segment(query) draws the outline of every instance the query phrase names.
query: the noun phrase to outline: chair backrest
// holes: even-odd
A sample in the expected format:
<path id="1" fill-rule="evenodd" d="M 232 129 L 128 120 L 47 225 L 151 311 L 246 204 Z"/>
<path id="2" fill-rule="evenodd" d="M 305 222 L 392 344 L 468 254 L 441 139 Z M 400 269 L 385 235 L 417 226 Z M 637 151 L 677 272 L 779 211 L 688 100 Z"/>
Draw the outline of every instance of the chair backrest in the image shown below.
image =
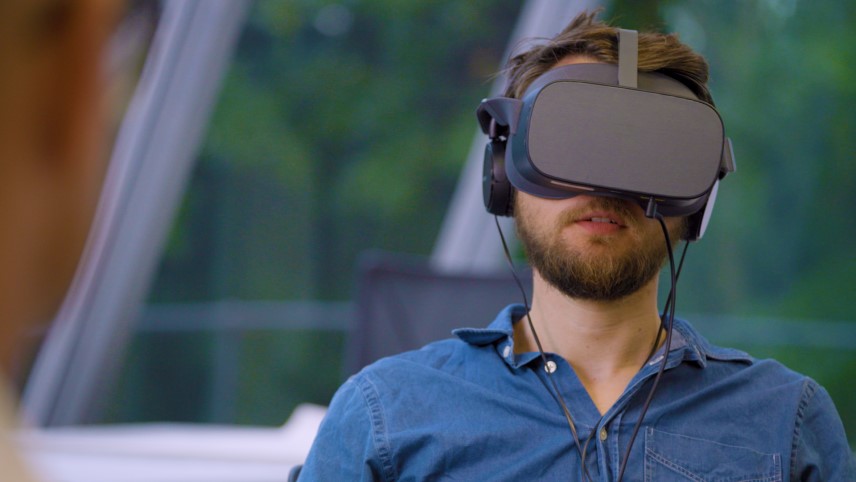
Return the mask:
<path id="1" fill-rule="evenodd" d="M 346 378 L 363 367 L 383 357 L 418 348 L 430 342 L 451 337 L 451 330 L 462 327 L 485 327 L 494 319 L 500 310 L 510 303 L 522 302 L 522 295 L 509 270 L 493 273 L 444 273 L 432 268 L 427 259 L 383 252 L 368 252 L 361 257 L 357 270 L 355 312 L 348 338 L 344 370 Z M 527 292 L 527 296 L 531 296 L 531 273 L 528 268 L 518 269 L 518 274 Z"/>

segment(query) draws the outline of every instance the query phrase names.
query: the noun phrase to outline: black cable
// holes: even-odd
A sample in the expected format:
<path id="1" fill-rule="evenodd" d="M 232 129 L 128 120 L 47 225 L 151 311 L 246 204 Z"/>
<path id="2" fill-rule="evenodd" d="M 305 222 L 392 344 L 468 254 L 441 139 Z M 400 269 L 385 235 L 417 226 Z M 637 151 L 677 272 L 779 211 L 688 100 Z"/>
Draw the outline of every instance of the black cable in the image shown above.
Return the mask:
<path id="1" fill-rule="evenodd" d="M 660 334 L 664 331 L 666 331 L 666 327 L 664 321 L 667 313 L 672 302 L 672 290 L 671 287 L 668 296 L 667 294 L 666 302 L 660 316 L 660 329 L 658 332 L 651 349 L 646 359 L 646 362 L 652 358 L 658 346 L 660 338 Z M 678 264 L 675 281 L 676 284 L 679 279 L 688 248 L 690 242 L 685 242 Z"/>
<path id="2" fill-rule="evenodd" d="M 687 241 L 684 245 L 678 265 L 676 275 L 675 282 L 676 284 L 680 276 L 688 248 L 690 243 Z M 672 294 L 673 292 L 671 288 L 666 299 L 666 303 L 663 310 L 660 316 L 662 322 L 672 302 Z"/>
<path id="3" fill-rule="evenodd" d="M 656 351 L 659 345 L 660 337 L 661 333 L 666 330 L 663 325 L 663 321 L 661 316 L 660 322 L 660 326 L 658 330 L 652 345 L 651 349 L 646 357 L 645 361 L 640 369 L 643 368 L 646 363 L 652 358 Z"/>
<path id="4" fill-rule="evenodd" d="M 595 434 L 598 430 L 597 429 L 603 419 L 603 414 L 596 422 L 593 427 L 591 432 L 586 439 L 581 455 L 581 460 L 583 465 L 585 466 L 585 462 L 587 454 L 587 450 L 590 443 Z M 585 475 L 588 477 L 588 480 L 592 480 L 591 479 L 586 467 Z"/>
<path id="5" fill-rule="evenodd" d="M 557 399 L 561 407 L 571 432 L 574 441 L 581 458 L 581 464 L 584 480 L 592 480 L 585 463 L 585 455 L 586 451 L 582 448 L 574 422 L 551 371 L 547 370 L 548 361 L 530 315 L 530 307 L 527 294 L 524 287 L 518 276 L 506 241 L 503 232 L 499 223 L 498 216 L 493 215 L 507 261 L 514 279 L 521 292 L 523 298 L 527 321 L 538 349 L 543 364 L 548 378 L 551 383 Z M 586 442 L 587 446 L 597 427 L 595 427 Z"/>
<path id="6" fill-rule="evenodd" d="M 617 481 L 621 481 L 625 472 L 631 450 L 637 436 L 645 415 L 647 412 L 665 369 L 667 363 L 671 345 L 676 301 L 677 274 L 671 242 L 667 227 L 664 219 L 662 215 L 657 213 L 654 208 L 654 212 L 650 214 L 657 219 L 663 231 L 670 263 L 671 285 L 671 289 L 668 302 L 668 322 L 666 323 L 666 331 L 667 333 L 661 362 L 658 371 L 636 423 L 630 439 L 618 474 Z M 649 206 L 646 216 L 652 211 L 651 207 L 653 201 Z M 661 322 L 665 321 L 661 316 Z"/>

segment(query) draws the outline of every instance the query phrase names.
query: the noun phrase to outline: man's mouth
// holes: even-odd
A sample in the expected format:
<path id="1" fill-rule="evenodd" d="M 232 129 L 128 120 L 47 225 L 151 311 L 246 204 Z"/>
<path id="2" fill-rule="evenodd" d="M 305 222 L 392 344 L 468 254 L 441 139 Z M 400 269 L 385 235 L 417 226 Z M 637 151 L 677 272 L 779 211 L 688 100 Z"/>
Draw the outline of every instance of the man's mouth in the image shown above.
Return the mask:
<path id="1" fill-rule="evenodd" d="M 635 214 L 629 202 L 610 198 L 595 198 L 585 206 L 570 209 L 562 214 L 559 220 L 560 226 L 568 226 L 576 224 L 594 232 L 604 234 L 618 232 L 633 225 Z"/>
<path id="2" fill-rule="evenodd" d="M 589 221 L 599 223 L 620 224 L 612 219 L 604 217 L 593 217 L 587 220 Z"/>
<path id="3" fill-rule="evenodd" d="M 613 225 L 620 227 L 624 227 L 625 225 L 623 218 L 620 214 L 605 210 L 595 212 L 589 212 L 578 217 L 577 218 L 577 222 L 582 222 Z"/>

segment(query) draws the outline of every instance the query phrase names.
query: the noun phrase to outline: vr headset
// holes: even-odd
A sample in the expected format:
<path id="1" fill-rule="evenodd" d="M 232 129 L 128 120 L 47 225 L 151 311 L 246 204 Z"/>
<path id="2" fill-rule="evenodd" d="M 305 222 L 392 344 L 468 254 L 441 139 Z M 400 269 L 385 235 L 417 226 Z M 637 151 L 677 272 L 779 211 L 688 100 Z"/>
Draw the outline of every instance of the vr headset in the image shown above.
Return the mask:
<path id="1" fill-rule="evenodd" d="M 635 201 L 648 211 L 653 207 L 664 216 L 687 216 L 689 223 L 686 240 L 698 240 L 704 234 L 714 203 L 719 181 L 735 169 L 731 143 L 725 136 L 721 118 L 712 106 L 699 100 L 686 85 L 664 74 L 637 72 L 638 37 L 635 31 L 619 30 L 619 64 L 576 64 L 554 68 L 535 80 L 520 99 L 497 97 L 483 100 L 476 112 L 482 131 L 491 138 L 485 152 L 483 188 L 485 206 L 491 214 L 512 216 L 514 188 L 542 198 L 560 199 L 583 194 L 613 197 Z"/>

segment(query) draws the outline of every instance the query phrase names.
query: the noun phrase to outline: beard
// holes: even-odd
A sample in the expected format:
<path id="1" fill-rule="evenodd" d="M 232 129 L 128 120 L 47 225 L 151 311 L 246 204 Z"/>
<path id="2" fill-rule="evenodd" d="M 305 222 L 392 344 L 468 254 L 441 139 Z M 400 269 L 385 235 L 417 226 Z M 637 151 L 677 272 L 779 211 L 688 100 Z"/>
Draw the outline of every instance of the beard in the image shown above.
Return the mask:
<path id="1" fill-rule="evenodd" d="M 640 223 L 648 221 L 646 217 L 640 221 L 634 214 L 628 201 L 599 197 L 584 209 L 608 210 L 617 214 L 628 223 L 629 235 L 633 236 L 633 249 L 613 250 L 608 249 L 615 239 L 608 236 L 589 236 L 588 242 L 597 252 L 591 252 L 570 245 L 562 239 L 561 231 L 584 213 L 577 210 L 569 210 L 561 214 L 554 225 L 540 230 L 535 225 L 533 216 L 528 216 L 516 200 L 515 205 L 517 235 L 523 246 L 530 264 L 552 286 L 567 296 L 577 299 L 593 301 L 615 301 L 635 293 L 654 278 L 664 264 L 667 254 L 666 244 L 659 226 L 654 235 L 652 230 L 644 230 Z M 669 233 L 673 242 L 681 238 L 686 225 L 685 218 Z"/>

